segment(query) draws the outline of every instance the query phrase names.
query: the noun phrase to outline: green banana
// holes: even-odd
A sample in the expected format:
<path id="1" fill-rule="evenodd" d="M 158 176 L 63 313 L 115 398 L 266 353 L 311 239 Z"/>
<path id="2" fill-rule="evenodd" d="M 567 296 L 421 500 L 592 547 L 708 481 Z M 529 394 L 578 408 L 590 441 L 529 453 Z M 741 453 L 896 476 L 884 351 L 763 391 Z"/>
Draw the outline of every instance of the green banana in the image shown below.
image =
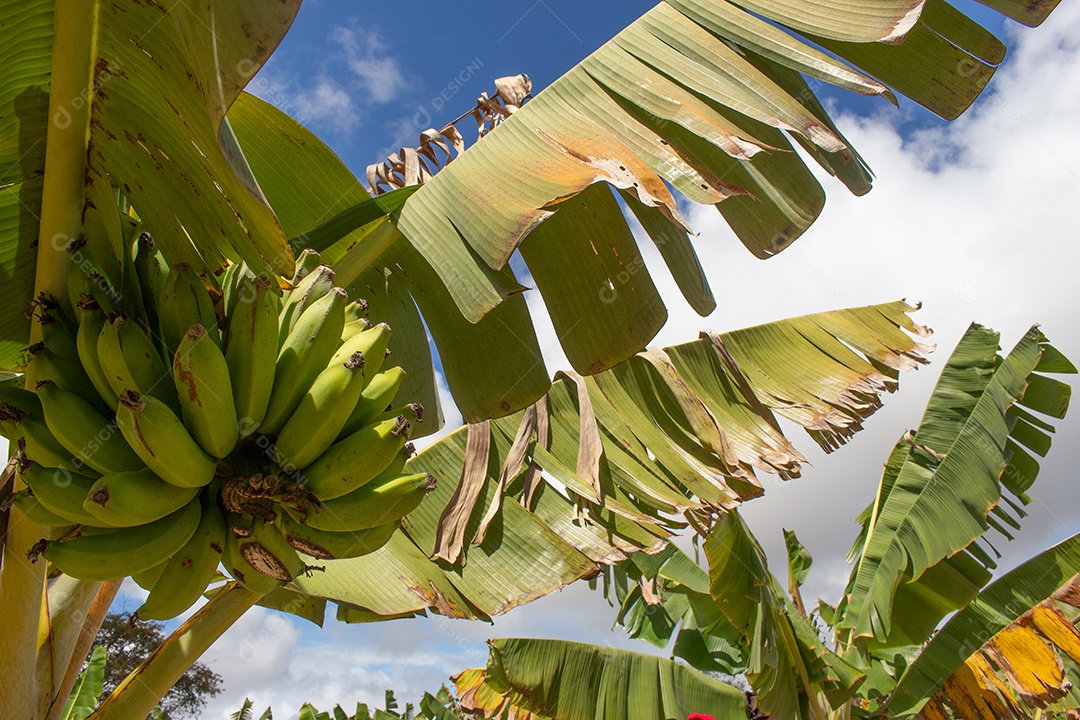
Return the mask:
<path id="1" fill-rule="evenodd" d="M 180 412 L 180 406 L 171 381 L 169 367 L 162 358 L 154 342 L 139 325 L 120 312 L 114 312 L 108 318 L 97 341 L 97 356 L 112 391 L 117 397 L 122 393 L 129 390 L 156 397 L 176 412 Z"/>
<path id="2" fill-rule="evenodd" d="M 0 408 L 16 422 L 28 417 L 40 419 L 44 416 L 40 400 L 35 393 L 20 386 L 9 382 L 0 386 Z"/>
<path id="3" fill-rule="evenodd" d="M 252 537 L 240 541 L 240 552 L 250 565 L 263 574 L 282 582 L 290 582 L 296 577 L 307 571 L 307 566 L 292 546 L 288 544 L 280 531 L 272 522 L 256 517 L 251 524 Z"/>
<path id="4" fill-rule="evenodd" d="M 77 358 L 77 349 L 75 343 L 75 336 L 78 328 L 63 315 L 53 312 L 49 312 L 41 315 L 39 319 L 44 346 L 56 354 L 66 359 L 73 360 Z"/>
<path id="5" fill-rule="evenodd" d="M 173 377 L 185 425 L 202 448 L 213 457 L 224 458 L 232 451 L 238 441 L 238 426 L 229 368 L 224 355 L 219 347 L 208 339 L 206 329 L 200 325 L 194 325 L 185 333 L 173 363 Z"/>
<path id="6" fill-rule="evenodd" d="M 71 358 L 62 356 L 45 346 L 33 346 L 29 363 L 34 369 L 34 377 L 37 382 L 48 381 L 65 391 L 80 396 L 89 403 L 102 409 L 103 399 L 100 397 L 77 356 Z"/>
<path id="7" fill-rule="evenodd" d="M 191 488 L 204 486 L 212 480 L 216 471 L 216 462 L 199 447 L 182 422 L 168 406 L 152 396 L 141 396 L 136 392 L 126 391 L 120 396 L 116 421 L 124 437 L 146 465 L 165 481 L 176 486 Z"/>
<path id="8" fill-rule="evenodd" d="M 379 373 L 387 354 L 387 347 L 391 334 L 391 329 L 386 323 L 380 323 L 358 333 L 348 340 L 342 343 L 332 356 L 329 365 L 346 362 L 357 352 L 361 352 L 364 357 L 364 374 L 369 380 Z"/>
<path id="9" fill-rule="evenodd" d="M 11 507 L 16 508 L 29 520 L 36 524 L 56 528 L 73 526 L 72 522 L 66 518 L 60 516 L 44 507 L 30 491 L 24 490 L 12 496 Z"/>
<path id="10" fill-rule="evenodd" d="M 158 301 L 164 288 L 169 269 L 168 265 L 150 234 L 142 232 L 136 242 L 137 248 L 134 260 L 134 264 L 139 281 L 148 327 L 153 328 L 160 327 L 158 315 Z"/>
<path id="11" fill-rule="evenodd" d="M 41 401 L 46 425 L 54 437 L 73 457 L 73 462 L 81 462 L 102 474 L 140 469 L 144 464 L 139 457 L 115 431 L 115 423 L 77 395 L 65 392 L 52 383 L 44 383 L 38 387 L 37 393 Z"/>
<path id="12" fill-rule="evenodd" d="M 398 365 L 374 376 L 362 393 L 339 434 L 338 439 L 350 435 L 371 422 L 377 417 L 387 411 L 397 394 L 406 375 L 405 371 Z"/>
<path id="13" fill-rule="evenodd" d="M 353 338 L 362 333 L 375 327 L 372 322 L 365 318 L 357 320 L 346 320 L 341 337 L 341 344 L 346 343 Z"/>
<path id="14" fill-rule="evenodd" d="M 64 469 L 70 472 L 86 472 L 85 463 L 64 448 L 53 435 L 43 420 L 28 416 L 14 423 L 6 437 L 22 449 L 27 458 L 37 464 L 50 468 Z"/>
<path id="15" fill-rule="evenodd" d="M 103 311 L 107 313 L 114 311 L 120 299 L 120 294 L 102 268 L 83 253 L 80 257 L 78 262 L 73 262 L 68 274 L 67 283 L 68 297 L 73 308 L 88 302 L 87 298 L 92 298 Z"/>
<path id="16" fill-rule="evenodd" d="M 95 304 L 91 309 L 79 307 L 79 325 L 76 337 L 76 345 L 80 362 L 98 394 L 110 410 L 115 410 L 118 394 L 113 391 L 99 359 L 97 350 L 99 337 L 107 321 L 105 315 Z"/>
<path id="17" fill-rule="evenodd" d="M 314 558 L 322 560 L 345 559 L 359 557 L 375 551 L 384 546 L 399 526 L 399 522 L 392 522 L 366 529 L 353 532 L 327 532 L 297 522 L 287 515 L 282 513 L 278 520 L 278 525 L 287 542 L 297 551 Z"/>
<path id="18" fill-rule="evenodd" d="M 232 576 L 254 592 L 268 593 L 307 570 L 307 566 L 274 525 L 262 519 L 228 514 L 229 529 L 223 561 Z"/>
<path id="19" fill-rule="evenodd" d="M 405 418 L 399 416 L 370 424 L 332 445 L 302 472 L 302 484 L 320 500 L 330 500 L 347 495 L 375 478 L 387 468 L 406 443 L 409 425 Z"/>
<path id="20" fill-rule="evenodd" d="M 220 347 L 221 339 L 214 302 L 200 277 L 187 264 L 179 263 L 170 268 L 160 299 L 158 310 L 161 331 L 170 353 L 175 352 L 187 331 L 192 325 L 201 324 L 207 329 L 209 337 Z"/>
<path id="21" fill-rule="evenodd" d="M 166 560 L 150 569 L 139 573 L 132 574 L 133 581 L 142 588 L 147 591 L 151 591 L 153 587 L 163 574 L 170 561 Z"/>
<path id="22" fill-rule="evenodd" d="M 193 499 L 199 492 L 199 488 L 181 488 L 166 482 L 159 477 L 149 467 L 138 471 L 108 474 L 92 482 L 80 506 L 82 510 L 94 518 L 95 522 L 87 523 L 119 527 L 129 527 L 150 523 L 177 511 Z"/>
<path id="23" fill-rule="evenodd" d="M 121 295 L 118 305 L 127 315 L 150 327 L 143 297 L 143 292 L 138 271 L 134 263 L 133 249 L 135 245 L 135 241 L 129 237 L 123 259 L 121 282 Z"/>
<path id="24" fill-rule="evenodd" d="M 321 256 L 317 251 L 307 248 L 305 248 L 296 259 L 295 271 L 290 283 L 295 288 L 312 272 L 318 268 L 321 264 Z"/>
<path id="25" fill-rule="evenodd" d="M 348 304 L 345 311 L 346 324 L 368 320 L 368 304 L 366 300 L 362 299 L 356 299 Z"/>
<path id="26" fill-rule="evenodd" d="M 320 507 L 309 510 L 305 518 L 306 524 L 313 528 L 330 532 L 355 532 L 398 521 L 418 507 L 426 495 L 434 486 L 434 477 L 420 472 L 420 474 L 397 476 L 390 475 L 367 484 L 342 497 L 323 502 Z"/>
<path id="27" fill-rule="evenodd" d="M 384 324 L 354 338 L 337 352 L 326 369 L 321 372 L 281 430 L 275 444 L 280 457 L 297 469 L 302 469 L 312 463 L 333 443 L 371 375 L 366 374 L 366 357 L 373 356 L 377 364 L 381 363 L 390 334 L 389 327 Z"/>
<path id="28" fill-rule="evenodd" d="M 193 501 L 174 513 L 153 523 L 101 533 L 87 533 L 63 542 L 42 542 L 32 552 L 32 561 L 39 553 L 68 576 L 85 580 L 109 580 L 147 571 L 174 555 L 189 541 L 198 526 L 201 514 L 201 504 Z"/>
<path id="29" fill-rule="evenodd" d="M 223 553 L 226 540 L 226 529 L 224 517 L 214 501 L 212 493 L 204 493 L 200 522 L 193 535 L 184 546 L 166 565 L 161 575 L 153 585 L 147 600 L 136 612 L 140 619 L 165 621 L 176 617 L 191 607 L 201 596 L 215 576 Z"/>
<path id="30" fill-rule="evenodd" d="M 241 282 L 237 306 L 230 319 L 225 357 L 231 382 L 239 433 L 243 437 L 250 435 L 261 425 L 265 416 L 274 382 L 274 374 L 278 353 L 278 322 L 277 299 L 268 281 L 263 278 L 246 278 Z"/>
<path id="31" fill-rule="evenodd" d="M 270 400 L 260 431 L 265 434 L 277 434 L 295 410 L 321 371 L 326 367 L 340 344 L 341 331 L 344 324 L 343 307 L 348 299 L 343 289 L 335 288 L 308 308 L 301 317 L 279 353 L 275 367 L 275 378 Z"/>
<path id="32" fill-rule="evenodd" d="M 98 526 L 107 525 L 83 509 L 83 502 L 96 481 L 92 478 L 60 469 L 46 468 L 35 464 L 31 464 L 21 472 L 22 478 L 41 505 L 56 515 L 67 520 L 67 524 L 77 524 Z"/>
<path id="33" fill-rule="evenodd" d="M 334 288 L 334 272 L 329 267 L 319 266 L 305 277 L 289 294 L 283 303 L 279 318 L 279 332 L 278 341 L 279 347 L 283 345 L 298 323 L 305 312 Z"/>

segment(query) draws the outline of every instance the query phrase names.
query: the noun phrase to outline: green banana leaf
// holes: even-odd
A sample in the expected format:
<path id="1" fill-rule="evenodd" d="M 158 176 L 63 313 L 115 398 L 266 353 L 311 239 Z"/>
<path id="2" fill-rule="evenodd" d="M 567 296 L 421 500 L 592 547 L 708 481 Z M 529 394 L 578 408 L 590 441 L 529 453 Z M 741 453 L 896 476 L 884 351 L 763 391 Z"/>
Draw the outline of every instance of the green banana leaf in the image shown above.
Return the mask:
<path id="1" fill-rule="evenodd" d="M 83 241 L 106 243 L 95 255 L 109 272 L 109 257 L 119 258 L 120 237 L 97 213 L 117 186 L 142 213 L 142 222 L 173 263 L 183 261 L 206 271 L 215 271 L 226 258 L 247 260 L 253 267 L 287 273 L 293 261 L 281 230 L 251 177 L 244 175 L 224 119 L 226 110 L 285 34 L 299 6 L 298 0 L 214 3 L 205 5 L 110 2 L 91 4 L 35 0 L 3 3 L 0 42 L 9 52 L 0 104 L 0 262 L 9 298 L 0 317 L 0 368 L 18 369 L 29 337 L 29 324 L 24 316 L 34 295 L 35 244 L 74 251 Z M 51 170 L 46 174 L 46 136 L 51 125 L 54 129 L 49 146 Z M 53 199 L 43 204 L 43 191 L 49 187 Z M 53 57 L 54 43 L 63 53 Z"/>
<path id="2" fill-rule="evenodd" d="M 764 553 L 738 513 L 733 511 L 720 516 L 707 538 L 704 547 L 709 566 L 710 593 L 717 606 L 731 624 L 742 633 L 748 647 L 748 678 L 756 693 L 757 705 L 767 714 L 785 719 L 821 717 L 824 709 L 818 696 L 821 691 L 834 711 L 852 698 L 865 678 L 865 674 L 825 646 L 814 629 L 784 592 L 783 586 L 769 571 Z"/>
<path id="3" fill-rule="evenodd" d="M 967 659 L 995 635 L 1036 606 L 1050 598 L 1080 572 L 1080 535 L 1075 535 L 1029 560 L 1002 576 L 980 593 L 977 599 L 955 615 L 934 637 L 903 676 L 888 701 L 886 708 L 894 717 L 905 717 L 917 714 L 924 705 Z"/>
<path id="4" fill-rule="evenodd" d="M 44 183 L 45 144 L 44 139 L 48 127 L 49 81 L 51 66 L 53 26 L 52 2 L 27 3 L 20 0 L 6 0 L 0 4 L 0 12 L 6 21 L 0 24 L 0 43 L 19 62 L 5 63 L 5 81 L 0 87 L 0 182 L 0 273 L 8 298 L 0 307 L 0 368 L 15 369 L 22 365 L 29 338 L 30 322 L 27 315 L 34 292 L 34 270 L 38 237 L 38 220 Z"/>
<path id="5" fill-rule="evenodd" d="M 605 590 L 610 600 L 612 591 L 620 606 L 616 621 L 632 638 L 644 640 L 662 648 L 670 648 L 672 659 L 680 658 L 698 670 L 734 676 L 746 673 L 748 654 L 746 638 L 723 614 L 709 593 L 709 574 L 674 544 L 670 544 L 660 552 L 652 554 L 637 553 L 611 568 L 607 575 Z"/>
<path id="6" fill-rule="evenodd" d="M 797 239 L 821 213 L 825 193 L 793 149 L 795 142 L 858 195 L 870 191 L 871 177 L 865 162 L 836 128 L 804 77 L 895 101 L 894 89 L 945 118 L 958 117 L 978 96 L 1005 55 L 1004 44 L 945 0 L 883 2 L 842 0 L 795 3 L 788 0 L 668 0 L 655 7 L 487 133 L 476 152 L 465 151 L 441 168 L 403 208 L 397 226 L 440 276 L 467 320 L 476 322 L 501 303 L 512 301 L 518 290 L 504 268 L 518 248 L 545 300 L 567 357 L 576 371 L 585 375 L 617 365 L 647 345 L 667 316 L 646 269 L 638 265 L 628 226 L 605 184 L 622 192 L 649 235 L 662 248 L 674 237 L 678 244 L 663 257 L 691 305 L 704 313 L 714 306 L 675 201 L 665 182 L 692 201 L 716 205 L 741 241 L 758 257 L 771 257 Z M 1053 2 L 1026 9 L 1013 2 L 992 4 L 995 9 L 1036 23 L 1053 9 Z M 580 293 L 581 278 L 603 279 L 587 293 Z M 632 271 L 633 283 L 618 280 Z"/>
<path id="7" fill-rule="evenodd" d="M 326 562 L 326 571 L 295 580 L 297 590 L 339 603 L 339 618 L 359 622 L 430 611 L 457 617 L 489 617 L 528 602 L 641 550 L 658 551 L 673 531 L 685 526 L 678 514 L 732 508 L 763 493 L 759 472 L 797 477 L 803 457 L 781 431 L 776 414 L 792 419 L 828 450 L 843 442 L 880 404 L 878 394 L 895 388 L 901 369 L 914 367 L 925 350 L 909 333 L 922 332 L 908 317 L 909 305 L 893 303 L 791 319 L 701 339 L 636 357 L 622 367 L 590 377 L 560 376 L 540 403 L 507 417 L 462 428 L 426 447 L 405 466 L 409 472 L 431 472 L 440 482 L 386 547 L 366 557 Z M 484 454 L 470 453 L 470 442 L 486 443 Z M 396 582 L 371 583 L 369 577 L 396 577 Z M 796 377 L 791 364 L 804 368 Z M 458 518 L 451 527 L 443 518 Z"/>
<path id="8" fill-rule="evenodd" d="M 1046 454 L 1054 425 L 1026 410 L 1051 418 L 1064 418 L 1071 392 L 1070 387 L 1042 373 L 1076 372 L 1074 367 L 1051 347 L 1038 328 L 1033 328 L 1004 360 L 998 356 L 998 334 L 974 324 L 963 338 L 942 373 L 918 431 L 898 445 L 890 459 L 875 505 L 868 514 L 863 544 L 846 593 L 839 628 L 889 647 L 922 642 L 945 614 L 967 604 L 989 578 L 985 568 L 993 562 L 975 542 L 991 527 L 1004 528 L 996 519 L 1018 528 L 1020 521 L 1000 504 L 1005 492 L 1022 504 L 1039 468 L 1031 453 Z M 1013 513 L 1021 515 L 1020 505 L 1012 503 Z"/>
<path id="9" fill-rule="evenodd" d="M 488 695 L 505 696 L 508 706 L 522 718 L 521 709 L 539 719 L 545 717 L 563 720 L 654 720 L 658 718 L 684 718 L 695 712 L 711 715 L 719 720 L 741 720 L 746 717 L 745 700 L 739 690 L 687 667 L 662 658 L 609 648 L 555 640 L 498 639 L 489 641 L 490 651 L 487 668 L 480 680 Z M 459 678 L 458 691 L 467 710 L 469 703 Z M 476 697 L 478 688 L 470 688 Z"/>
<path id="10" fill-rule="evenodd" d="M 95 647 L 84 670 L 77 680 L 59 716 L 61 720 L 85 720 L 93 711 L 97 705 L 103 689 L 107 659 L 107 649 L 100 645 Z"/>

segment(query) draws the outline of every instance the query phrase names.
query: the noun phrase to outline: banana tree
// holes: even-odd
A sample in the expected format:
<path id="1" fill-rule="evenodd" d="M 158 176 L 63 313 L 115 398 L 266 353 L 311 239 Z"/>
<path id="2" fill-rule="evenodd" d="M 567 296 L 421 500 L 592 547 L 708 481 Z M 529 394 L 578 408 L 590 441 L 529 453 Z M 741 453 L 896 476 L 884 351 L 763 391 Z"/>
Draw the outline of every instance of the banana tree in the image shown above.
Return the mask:
<path id="1" fill-rule="evenodd" d="M 868 168 L 824 112 L 806 78 L 889 99 L 899 91 L 947 119 L 957 116 L 976 98 L 1004 56 L 1005 45 L 946 2 L 663 2 L 528 104 L 509 90 L 502 97 L 506 117 L 469 151 L 455 141 L 453 162 L 421 174 L 419 153 L 403 152 L 401 181 L 428 179 L 424 186 L 373 199 L 332 152 L 283 113 L 241 92 L 293 22 L 299 2 L 230 2 L 196 6 L 39 0 L 0 4 L 0 38 L 15 58 L 0 94 L 0 245 L 9 301 L 0 311 L 0 370 L 23 372 L 25 347 L 43 336 L 31 304 L 63 296 L 69 271 L 90 251 L 106 275 L 122 278 L 124 238 L 113 211 L 120 196 L 171 263 L 189 265 L 214 289 L 226 267 L 240 262 L 269 277 L 289 279 L 297 250 L 312 246 L 395 332 L 397 360 L 409 373 L 402 393 L 429 406 L 427 433 L 441 425 L 428 332 L 437 347 L 449 387 L 468 425 L 411 461 L 459 483 L 430 496 L 383 551 L 263 596 L 234 584 L 223 587 L 99 713 L 103 717 L 144 712 L 199 653 L 256 601 L 317 617 L 328 598 L 346 621 L 374 620 L 426 612 L 481 618 L 509 610 L 642 548 L 655 548 L 685 520 L 699 526 L 762 491 L 755 472 L 797 476 L 802 457 L 781 432 L 776 415 L 793 419 L 829 450 L 844 442 L 922 355 L 906 305 L 893 304 L 793 320 L 638 355 L 667 319 L 665 307 L 646 271 L 625 272 L 638 251 L 620 204 L 627 205 L 659 249 L 690 305 L 706 316 L 716 305 L 668 184 L 693 201 L 715 204 L 756 256 L 769 257 L 792 243 L 822 211 L 824 192 L 792 149 L 795 142 L 857 194 L 870 189 Z M 17 717 L 55 717 L 118 585 L 46 577 L 45 564 L 25 561 L 44 530 L 15 509 L 6 514 L 0 598 L 0 669 L 26 680 L 9 692 L 5 712 Z M 520 250 L 575 370 L 551 383 L 519 284 L 506 262 Z M 993 8 L 1030 26 L 1039 24 L 1056 4 L 997 1 Z M 363 581 L 387 573 L 409 579 L 399 587 Z"/>
<path id="2" fill-rule="evenodd" d="M 973 324 L 946 365 L 919 427 L 903 436 L 890 454 L 874 501 L 859 518 L 863 528 L 849 557 L 855 565 L 840 603 L 809 608 L 800 593 L 813 561 L 792 533 L 785 536 L 789 559 L 786 584 L 771 573 L 763 551 L 736 509 L 723 515 L 703 533 L 707 570 L 673 545 L 654 555 L 636 554 L 615 568 L 609 589 L 620 602 L 618 621 L 635 637 L 671 649 L 673 656 L 702 671 L 747 676 L 758 709 L 777 719 L 869 717 L 978 718 L 1027 717 L 1031 709 L 1080 708 L 1073 689 L 1080 649 L 1080 631 L 1076 630 L 1077 537 L 1070 538 L 988 584 L 996 568 L 988 534 L 1010 535 L 1020 528 L 1040 466 L 1032 456 L 1048 453 L 1055 420 L 1064 417 L 1072 391 L 1052 374 L 1077 372 L 1034 327 L 1007 356 L 998 355 L 998 334 Z M 459 682 L 459 690 L 486 687 L 502 701 L 543 716 L 564 717 L 559 690 L 549 679 L 559 671 L 541 642 L 518 641 L 509 660 L 495 643 L 487 670 Z M 606 696 L 613 679 L 578 672 L 574 679 L 587 678 L 581 693 Z M 476 702 L 480 715 L 494 717 L 499 702 Z M 580 646 L 574 652 L 579 661 L 608 649 Z M 608 719 L 636 717 L 623 708 L 604 712 Z M 653 672 L 635 687 L 664 684 Z M 957 613 L 938 630 L 942 618 Z"/>

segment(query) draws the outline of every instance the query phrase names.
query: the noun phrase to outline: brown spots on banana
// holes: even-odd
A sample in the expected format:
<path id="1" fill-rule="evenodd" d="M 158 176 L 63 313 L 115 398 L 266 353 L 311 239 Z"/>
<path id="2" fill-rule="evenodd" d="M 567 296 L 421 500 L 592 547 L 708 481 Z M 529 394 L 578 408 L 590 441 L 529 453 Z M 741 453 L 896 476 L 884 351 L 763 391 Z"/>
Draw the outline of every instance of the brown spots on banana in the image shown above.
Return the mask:
<path id="1" fill-rule="evenodd" d="M 310 541 L 293 534 L 287 534 L 285 538 L 288 544 L 296 550 L 309 556 L 317 559 L 326 560 L 333 560 L 337 558 L 328 550 Z"/>
<path id="2" fill-rule="evenodd" d="M 190 367 L 184 365 L 187 358 L 183 358 L 178 354 L 174 360 L 174 369 L 177 375 L 177 382 L 186 388 L 189 403 L 201 405 L 195 374 Z M 207 335 L 207 329 L 199 323 L 189 328 L 186 333 L 195 343 Z"/>
<path id="3" fill-rule="evenodd" d="M 242 512 L 254 517 L 260 518 L 269 523 L 274 522 L 277 518 L 277 514 L 269 508 L 259 503 L 253 502 L 242 502 L 238 504 Z"/>
<path id="4" fill-rule="evenodd" d="M 283 562 L 268 549 L 257 541 L 249 541 L 240 544 L 240 552 L 245 561 L 256 571 L 281 582 L 290 582 L 294 579 Z"/>
<path id="5" fill-rule="evenodd" d="M 6 402 L 0 402 L 0 420 L 7 421 L 17 424 L 27 417 L 26 413 L 20 409 Z M 20 437 L 17 443 L 22 452 L 25 448 L 25 438 Z"/>
<path id="6" fill-rule="evenodd" d="M 39 558 L 44 554 L 49 545 L 49 540 L 45 539 L 41 539 L 31 547 L 27 554 L 27 557 L 31 563 L 36 563 Z"/>
<path id="7" fill-rule="evenodd" d="M 250 538 L 252 534 L 251 528 L 240 525 L 232 525 L 228 528 L 232 534 L 238 538 L 243 539 Z"/>
<path id="8" fill-rule="evenodd" d="M 92 491 L 88 496 L 89 501 L 102 507 L 103 508 L 107 507 L 111 498 L 111 494 L 107 486 L 102 486 Z"/>
<path id="9" fill-rule="evenodd" d="M 96 299 L 91 295 L 82 293 L 76 303 L 77 310 L 78 309 L 85 312 L 94 312 L 100 310 L 100 305 Z"/>
<path id="10" fill-rule="evenodd" d="M 362 374 L 365 366 L 364 354 L 357 350 L 344 364 L 344 368 L 351 370 L 359 370 Z"/>
<path id="11" fill-rule="evenodd" d="M 136 413 L 141 413 L 145 411 L 146 404 L 141 399 L 141 394 L 133 390 L 124 390 L 118 398 L 120 404 Z M 134 429 L 139 442 L 152 457 L 157 457 L 153 449 L 147 441 L 142 431 L 141 424 L 138 415 L 133 419 Z"/>

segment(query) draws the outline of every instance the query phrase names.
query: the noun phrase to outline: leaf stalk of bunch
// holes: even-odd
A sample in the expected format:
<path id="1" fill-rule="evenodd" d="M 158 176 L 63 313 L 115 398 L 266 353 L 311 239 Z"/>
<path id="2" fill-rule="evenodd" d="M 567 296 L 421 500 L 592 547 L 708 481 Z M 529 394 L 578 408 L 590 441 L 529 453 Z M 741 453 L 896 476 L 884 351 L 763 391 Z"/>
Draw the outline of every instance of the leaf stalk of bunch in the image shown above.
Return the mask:
<path id="1" fill-rule="evenodd" d="M 231 581 L 219 590 L 209 602 L 184 623 L 145 661 L 128 676 L 99 706 L 87 720 L 122 720 L 147 716 L 167 693 L 214 642 L 264 596 Z"/>

